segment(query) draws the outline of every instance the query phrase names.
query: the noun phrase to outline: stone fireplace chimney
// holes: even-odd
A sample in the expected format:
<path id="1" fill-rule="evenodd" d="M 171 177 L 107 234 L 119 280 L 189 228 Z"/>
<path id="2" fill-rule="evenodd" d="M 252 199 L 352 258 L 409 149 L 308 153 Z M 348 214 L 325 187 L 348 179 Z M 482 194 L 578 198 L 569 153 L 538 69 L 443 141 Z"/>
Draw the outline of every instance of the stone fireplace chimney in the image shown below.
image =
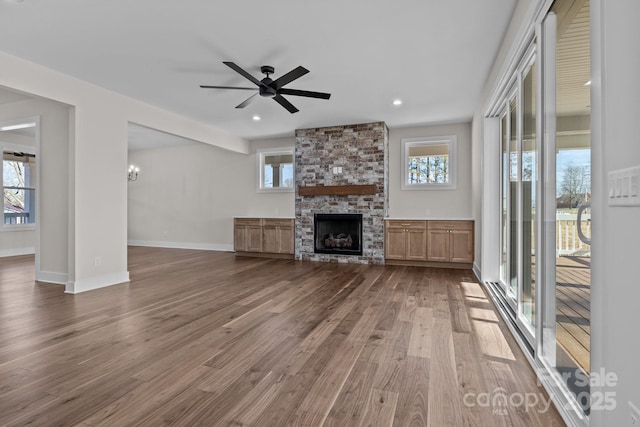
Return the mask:
<path id="1" fill-rule="evenodd" d="M 388 206 L 388 129 L 384 122 L 296 130 L 295 161 L 295 257 L 300 260 L 384 264 L 384 219 Z M 314 218 L 315 214 L 362 214 L 362 255 L 349 254 L 319 253 L 314 250 Z"/>

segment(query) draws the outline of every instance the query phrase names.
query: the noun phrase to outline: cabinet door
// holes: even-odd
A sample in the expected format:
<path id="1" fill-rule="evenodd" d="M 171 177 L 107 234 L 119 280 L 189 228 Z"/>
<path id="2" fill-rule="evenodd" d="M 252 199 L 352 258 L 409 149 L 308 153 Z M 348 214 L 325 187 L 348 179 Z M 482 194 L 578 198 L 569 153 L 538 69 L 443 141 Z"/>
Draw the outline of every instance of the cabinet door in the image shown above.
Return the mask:
<path id="1" fill-rule="evenodd" d="M 280 253 L 287 254 L 294 254 L 294 227 L 280 227 L 280 234 L 279 238 L 280 242 Z"/>
<path id="2" fill-rule="evenodd" d="M 262 227 L 258 226 L 248 226 L 247 229 L 248 236 L 247 237 L 247 252 L 262 252 Z"/>
<path id="3" fill-rule="evenodd" d="M 272 226 L 263 226 L 262 247 L 262 252 L 269 253 L 279 253 L 280 247 L 280 240 L 279 231 L 278 227 Z"/>
<path id="4" fill-rule="evenodd" d="M 388 227 L 386 230 L 385 255 L 387 259 L 403 260 L 406 259 L 406 234 L 407 234 L 403 228 L 394 228 Z"/>
<path id="5" fill-rule="evenodd" d="M 406 260 L 427 261 L 427 235 L 425 229 L 418 229 L 408 228 L 406 231 L 407 246 L 406 247 Z"/>
<path id="6" fill-rule="evenodd" d="M 247 252 L 248 231 L 248 227 L 244 226 L 234 226 L 234 250 L 237 252 Z"/>
<path id="7" fill-rule="evenodd" d="M 473 232 L 469 230 L 451 230 L 450 236 L 451 248 L 451 262 L 466 263 L 473 263 Z"/>
<path id="8" fill-rule="evenodd" d="M 450 258 L 450 235 L 449 230 L 441 229 L 436 229 L 434 230 L 428 229 L 428 261 L 449 262 Z"/>

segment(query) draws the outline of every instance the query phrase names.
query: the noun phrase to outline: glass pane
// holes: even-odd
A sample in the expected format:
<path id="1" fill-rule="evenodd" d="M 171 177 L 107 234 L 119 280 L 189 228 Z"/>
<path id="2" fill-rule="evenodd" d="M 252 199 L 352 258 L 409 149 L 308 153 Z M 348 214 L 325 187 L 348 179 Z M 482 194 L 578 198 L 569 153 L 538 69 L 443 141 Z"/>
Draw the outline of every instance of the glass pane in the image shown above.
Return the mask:
<path id="1" fill-rule="evenodd" d="M 527 325 L 533 328 L 535 317 L 535 254 L 536 232 L 535 224 L 536 212 L 536 135 L 536 71 L 534 62 L 524 76 L 522 96 L 523 105 L 522 122 L 522 197 L 523 233 L 522 237 L 523 257 L 522 261 L 523 273 L 523 286 L 521 300 L 521 312 Z"/>
<path id="2" fill-rule="evenodd" d="M 4 224 L 26 224 L 35 222 L 35 190 L 13 189 L 9 189 L 5 188 L 3 192 L 4 194 L 4 198 L 3 202 L 4 207 L 3 211 L 4 215 Z"/>
<path id="3" fill-rule="evenodd" d="M 410 157 L 408 161 L 409 172 L 408 177 L 408 184 L 421 183 L 445 183 L 449 182 L 449 159 L 448 155 L 433 155 L 429 156 Z"/>
<path id="4" fill-rule="evenodd" d="M 32 173 L 35 171 L 34 164 L 19 160 L 7 160 L 6 157 L 17 158 L 11 153 L 5 153 L 5 160 L 3 160 L 3 182 L 5 187 L 17 187 L 21 188 L 34 186 L 32 184 Z"/>
<path id="5" fill-rule="evenodd" d="M 293 164 L 285 164 L 282 168 L 281 183 L 281 187 L 293 187 Z"/>
<path id="6" fill-rule="evenodd" d="M 273 170 L 271 165 L 266 165 L 265 164 L 263 174 L 264 172 L 264 187 L 267 188 L 273 188 L 273 174 L 272 170 Z"/>
<path id="7" fill-rule="evenodd" d="M 518 251 L 518 196 L 518 158 L 517 135 L 517 107 L 518 101 L 515 95 L 509 102 L 509 182 L 508 194 L 509 206 L 509 280 L 508 287 L 509 293 L 513 296 L 517 295 L 517 289 L 518 283 L 517 279 Z"/>
<path id="8" fill-rule="evenodd" d="M 545 285 L 550 301 L 544 300 L 552 309 L 545 308 L 544 323 L 543 357 L 560 375 L 582 409 L 589 414 L 589 381 L 584 381 L 590 372 L 590 300 L 591 266 L 590 235 L 591 220 L 588 209 L 591 196 L 590 169 L 591 165 L 590 122 L 590 13 L 588 0 L 571 5 L 567 2 L 555 2 L 552 8 L 551 23 L 555 19 L 556 38 L 555 103 L 556 146 L 550 157 L 550 168 L 545 170 L 545 176 L 551 177 L 551 188 L 555 188 L 555 194 L 546 201 L 555 200 L 555 212 L 545 208 L 545 224 L 551 224 L 552 228 L 545 233 L 550 236 L 545 270 L 550 272 L 549 279 Z"/>
<path id="9" fill-rule="evenodd" d="M 293 187 L 293 154 L 289 153 L 272 153 L 270 154 L 262 154 L 263 164 L 263 188 Z"/>

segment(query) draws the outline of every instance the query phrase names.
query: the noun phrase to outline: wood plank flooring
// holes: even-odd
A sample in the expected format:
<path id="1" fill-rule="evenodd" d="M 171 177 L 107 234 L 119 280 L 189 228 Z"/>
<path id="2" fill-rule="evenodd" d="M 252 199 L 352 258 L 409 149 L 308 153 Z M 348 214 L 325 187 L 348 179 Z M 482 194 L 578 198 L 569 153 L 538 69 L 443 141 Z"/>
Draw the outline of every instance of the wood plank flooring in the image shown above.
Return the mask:
<path id="1" fill-rule="evenodd" d="M 564 426 L 553 404 L 545 411 L 548 398 L 481 286 L 475 281 L 470 271 L 398 266 L 369 266 L 239 257 L 221 252 L 129 247 L 130 283 L 75 295 L 64 294 L 62 286 L 34 282 L 33 256 L 0 258 L 0 425 L 87 426 L 476 426 Z M 508 403 L 492 397 L 511 396 L 537 395 L 538 403 L 532 407 Z M 486 405 L 487 397 L 497 406 Z"/>
<path id="2" fill-rule="evenodd" d="M 557 258 L 556 279 L 557 329 L 556 327 L 557 342 L 561 350 L 566 353 L 570 360 L 560 359 L 581 368 L 586 373 L 590 372 L 590 257 L 580 256 L 563 256 Z"/>

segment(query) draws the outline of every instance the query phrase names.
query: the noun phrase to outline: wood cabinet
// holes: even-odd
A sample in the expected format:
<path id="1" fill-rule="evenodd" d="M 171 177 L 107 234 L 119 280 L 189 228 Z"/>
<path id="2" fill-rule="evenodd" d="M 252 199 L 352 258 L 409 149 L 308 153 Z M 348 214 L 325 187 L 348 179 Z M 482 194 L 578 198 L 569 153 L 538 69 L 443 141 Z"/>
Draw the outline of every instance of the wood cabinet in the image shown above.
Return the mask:
<path id="1" fill-rule="evenodd" d="M 474 246 L 473 241 L 473 221 L 391 220 L 385 220 L 385 258 L 388 264 L 394 264 L 470 268 L 473 261 Z"/>
<path id="2" fill-rule="evenodd" d="M 277 255 L 285 255 L 290 256 L 294 254 L 294 220 L 281 218 L 234 218 L 234 249 L 237 254 L 244 255 L 264 256 Z"/>
<path id="3" fill-rule="evenodd" d="M 428 250 L 427 257 L 427 261 L 458 263 L 472 263 L 474 254 L 473 235 L 473 221 L 429 221 L 427 233 L 428 238 L 427 243 Z"/>
<path id="4" fill-rule="evenodd" d="M 262 252 L 262 223 L 260 218 L 235 218 L 234 223 L 234 247 L 235 251 L 248 252 Z"/>
<path id="5" fill-rule="evenodd" d="M 263 219 L 262 238 L 262 252 L 268 253 L 287 254 L 294 254 L 294 219 Z"/>
<path id="6" fill-rule="evenodd" d="M 385 230 L 385 255 L 386 259 L 397 260 L 427 261 L 427 230 L 426 221 L 409 221 L 387 220 Z"/>

